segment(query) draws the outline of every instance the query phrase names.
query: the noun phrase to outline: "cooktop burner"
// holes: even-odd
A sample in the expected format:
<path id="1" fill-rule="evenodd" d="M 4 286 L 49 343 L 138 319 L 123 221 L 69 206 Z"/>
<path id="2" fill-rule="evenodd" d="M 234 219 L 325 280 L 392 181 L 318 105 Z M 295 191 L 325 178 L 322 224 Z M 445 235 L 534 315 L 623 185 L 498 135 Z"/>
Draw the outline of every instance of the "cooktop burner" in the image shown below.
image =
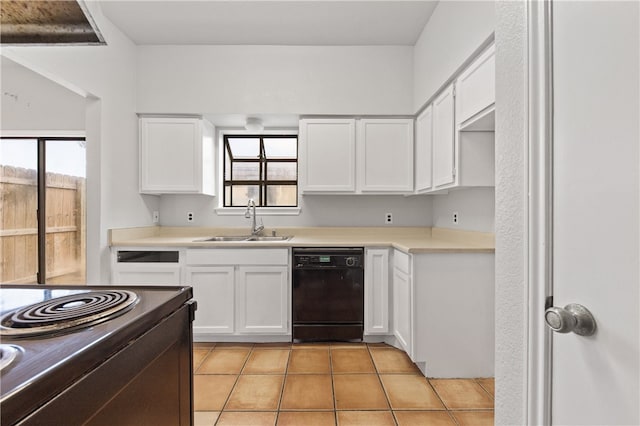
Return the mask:
<path id="1" fill-rule="evenodd" d="M 22 349 L 19 346 L 6 344 L 0 344 L 0 371 L 1 371 L 8 367 L 17 359 L 20 354 Z"/>
<path id="2" fill-rule="evenodd" d="M 23 337 L 50 334 L 86 327 L 109 320 L 130 310 L 139 301 L 136 293 L 126 290 L 96 290 L 82 293 L 53 298 L 17 309 L 6 314 L 0 320 L 0 336 Z"/>

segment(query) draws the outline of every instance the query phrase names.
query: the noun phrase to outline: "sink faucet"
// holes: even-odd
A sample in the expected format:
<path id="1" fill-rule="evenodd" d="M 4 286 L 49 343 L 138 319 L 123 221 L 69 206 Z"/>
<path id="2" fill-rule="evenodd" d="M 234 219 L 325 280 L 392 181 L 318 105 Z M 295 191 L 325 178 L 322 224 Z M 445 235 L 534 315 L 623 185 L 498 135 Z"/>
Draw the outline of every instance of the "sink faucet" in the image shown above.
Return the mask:
<path id="1" fill-rule="evenodd" d="M 261 224 L 259 225 L 256 224 L 256 207 L 254 199 L 249 199 L 245 213 L 245 218 L 251 218 L 251 235 L 253 236 L 260 235 L 263 230 L 264 230 L 264 226 L 261 218 Z"/>

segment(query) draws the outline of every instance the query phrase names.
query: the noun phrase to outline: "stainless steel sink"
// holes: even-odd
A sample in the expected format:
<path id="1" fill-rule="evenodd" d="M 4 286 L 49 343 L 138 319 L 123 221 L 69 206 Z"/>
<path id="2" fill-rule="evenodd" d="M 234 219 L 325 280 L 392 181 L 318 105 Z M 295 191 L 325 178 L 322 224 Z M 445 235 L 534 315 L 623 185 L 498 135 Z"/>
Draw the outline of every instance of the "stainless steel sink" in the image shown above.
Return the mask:
<path id="1" fill-rule="evenodd" d="M 235 241 L 244 241 L 250 238 L 250 236 L 215 236 L 213 237 L 195 240 L 197 242 L 214 242 Z"/>
<path id="2" fill-rule="evenodd" d="M 194 240 L 196 242 L 233 242 L 248 241 L 246 242 L 255 241 L 286 241 L 292 238 L 292 236 L 255 236 L 247 235 L 245 236 L 215 236 L 207 238 Z"/>
<path id="3" fill-rule="evenodd" d="M 292 236 L 252 236 L 247 239 L 247 241 L 286 241 L 292 238 Z"/>

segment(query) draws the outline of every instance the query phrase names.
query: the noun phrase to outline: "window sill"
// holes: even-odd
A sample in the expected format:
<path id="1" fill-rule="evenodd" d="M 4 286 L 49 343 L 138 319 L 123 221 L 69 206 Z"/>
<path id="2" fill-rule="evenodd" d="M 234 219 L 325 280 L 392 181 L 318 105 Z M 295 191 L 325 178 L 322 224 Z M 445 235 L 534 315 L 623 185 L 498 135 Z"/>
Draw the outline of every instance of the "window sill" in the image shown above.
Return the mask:
<path id="1" fill-rule="evenodd" d="M 299 215 L 301 211 L 301 207 L 256 207 L 256 216 L 285 216 L 289 215 L 292 216 Z M 217 215 L 224 216 L 244 216 L 246 211 L 246 207 L 221 207 L 214 210 Z"/>

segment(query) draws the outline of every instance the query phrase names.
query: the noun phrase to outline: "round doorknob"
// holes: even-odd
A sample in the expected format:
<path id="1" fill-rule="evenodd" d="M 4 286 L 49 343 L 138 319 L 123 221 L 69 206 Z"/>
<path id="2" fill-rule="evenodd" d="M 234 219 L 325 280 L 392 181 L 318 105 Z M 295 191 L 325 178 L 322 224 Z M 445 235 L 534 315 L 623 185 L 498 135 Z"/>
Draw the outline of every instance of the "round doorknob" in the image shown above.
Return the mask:
<path id="1" fill-rule="evenodd" d="M 545 312 L 545 320 L 548 326 L 554 331 L 560 333 L 566 333 L 573 332 L 579 335 L 586 336 L 594 335 L 596 328 L 596 323 L 594 318 L 588 309 L 581 305 L 577 304 L 568 304 L 564 308 L 556 307 L 550 307 Z"/>

